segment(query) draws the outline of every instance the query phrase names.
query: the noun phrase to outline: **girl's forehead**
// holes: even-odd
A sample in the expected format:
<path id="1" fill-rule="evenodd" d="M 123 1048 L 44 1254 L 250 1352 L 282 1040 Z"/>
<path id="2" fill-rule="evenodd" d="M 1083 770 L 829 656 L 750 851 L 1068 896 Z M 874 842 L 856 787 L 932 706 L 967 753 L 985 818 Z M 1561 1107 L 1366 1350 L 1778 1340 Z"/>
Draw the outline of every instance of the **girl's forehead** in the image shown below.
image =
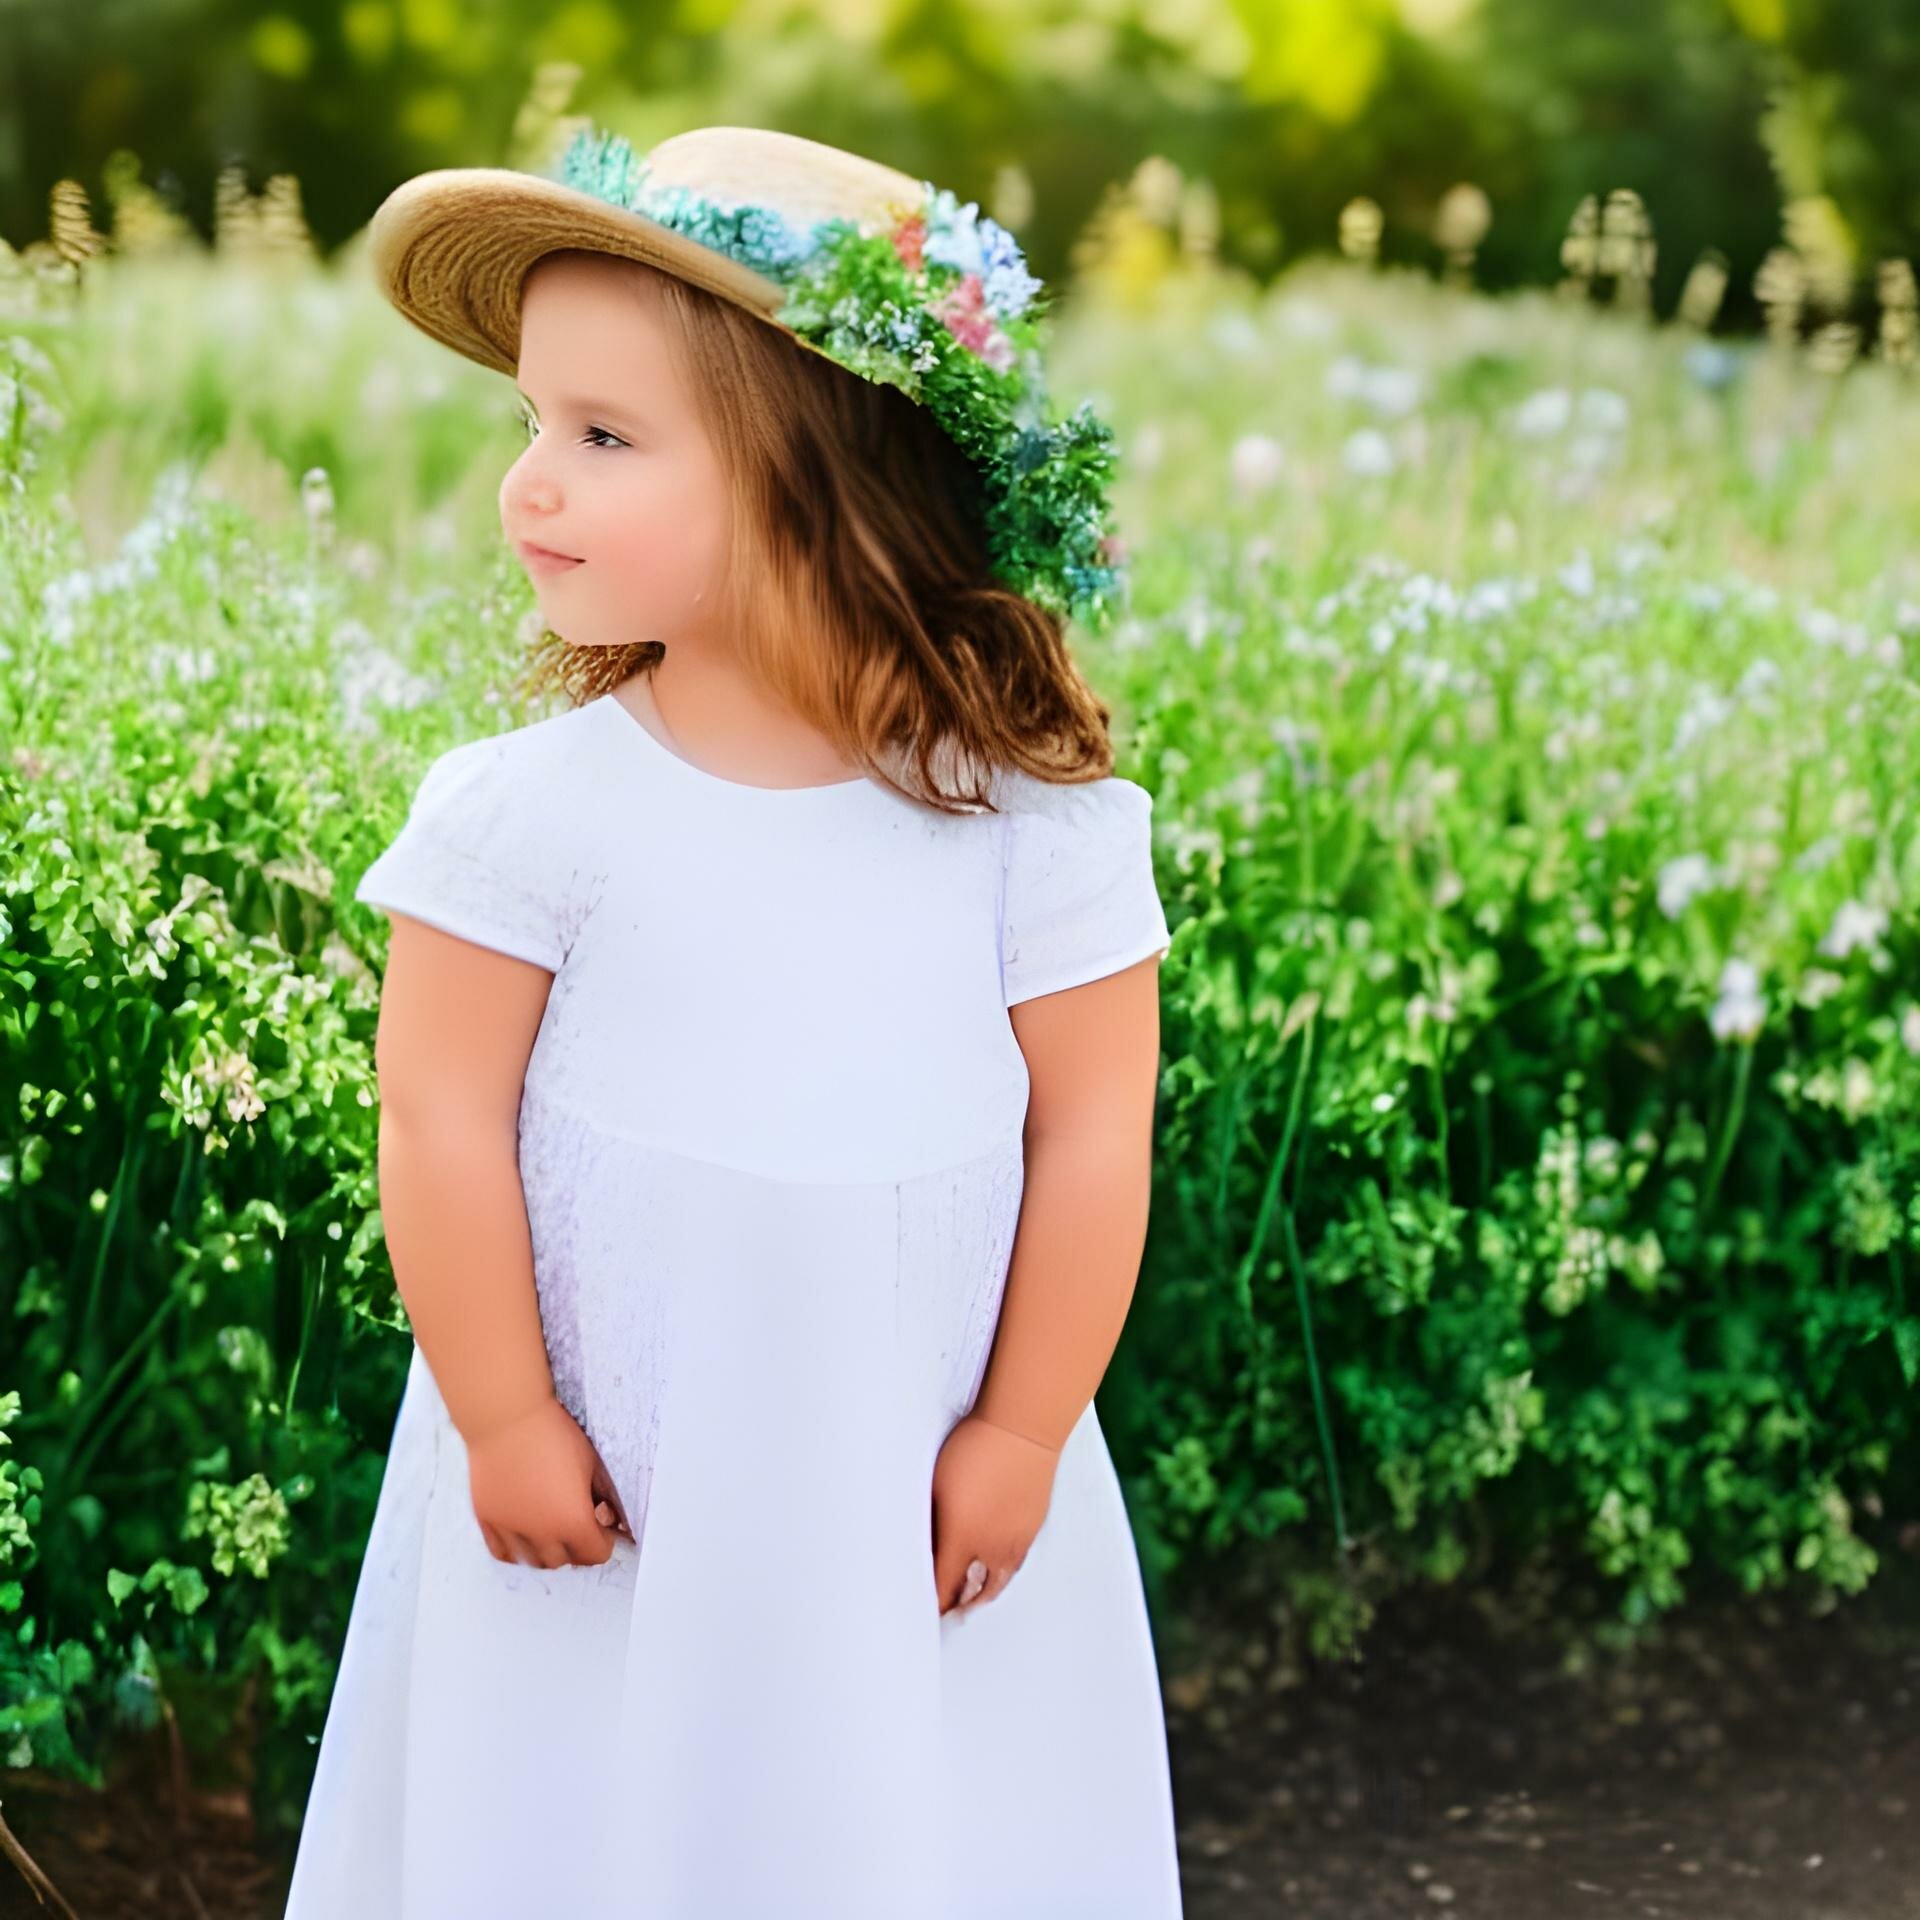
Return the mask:
<path id="1" fill-rule="evenodd" d="M 530 282 L 521 299 L 519 368 L 522 374 L 545 364 L 560 370 L 569 389 L 591 388 L 642 379 L 653 382 L 672 378 L 666 330 L 662 320 L 624 288 L 590 287 L 574 283 L 542 290 Z"/>
<path id="2" fill-rule="evenodd" d="M 631 287 L 571 281 L 544 286 L 530 281 L 523 291 L 521 306 L 522 331 L 551 336 L 557 339 L 587 339 L 641 351 L 665 338 L 665 321 L 650 299 L 639 297 Z"/>
<path id="3" fill-rule="evenodd" d="M 523 296 L 587 306 L 640 306 L 650 312 L 656 289 L 652 269 L 615 256 L 588 252 L 561 252 L 543 256 L 528 270 L 523 280 Z"/>

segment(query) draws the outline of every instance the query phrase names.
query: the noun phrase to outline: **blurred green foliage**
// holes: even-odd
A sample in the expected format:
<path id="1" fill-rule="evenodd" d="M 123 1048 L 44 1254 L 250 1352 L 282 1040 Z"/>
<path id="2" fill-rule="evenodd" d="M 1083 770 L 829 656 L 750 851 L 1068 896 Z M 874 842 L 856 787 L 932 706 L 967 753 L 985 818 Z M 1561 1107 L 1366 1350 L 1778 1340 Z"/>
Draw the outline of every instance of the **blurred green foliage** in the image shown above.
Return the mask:
<path id="1" fill-rule="evenodd" d="M 1262 276 L 1302 252 L 1331 246 L 1343 204 L 1366 193 L 1385 210 L 1384 259 L 1426 263 L 1435 258 L 1434 221 L 1449 187 L 1470 180 L 1488 191 L 1495 218 L 1477 263 L 1483 284 L 1505 286 L 1551 279 L 1567 223 L 1582 196 L 1630 188 L 1657 213 L 1656 304 L 1670 311 L 1691 263 L 1710 246 L 1735 263 L 1729 317 L 1754 319 L 1750 282 L 1791 201 L 1828 201 L 1858 277 L 1920 244 L 1920 0 L 1619 0 L 1599 10 L 1567 0 L 765 0 L 277 0 L 74 0 L 60 7 L 0 0 L 0 231 L 19 249 L 45 231 L 54 182 L 72 176 L 98 196 L 114 155 L 125 154 L 205 234 L 220 168 L 296 176 L 323 247 L 345 240 L 404 176 L 438 165 L 542 163 L 524 107 L 541 68 L 572 63 L 583 77 L 572 105 L 643 145 L 698 124 L 768 124 L 871 154 L 955 188 L 1018 232 L 1038 272 L 1053 278 L 1104 190 L 1154 153 L 1208 184 L 1222 257 Z"/>

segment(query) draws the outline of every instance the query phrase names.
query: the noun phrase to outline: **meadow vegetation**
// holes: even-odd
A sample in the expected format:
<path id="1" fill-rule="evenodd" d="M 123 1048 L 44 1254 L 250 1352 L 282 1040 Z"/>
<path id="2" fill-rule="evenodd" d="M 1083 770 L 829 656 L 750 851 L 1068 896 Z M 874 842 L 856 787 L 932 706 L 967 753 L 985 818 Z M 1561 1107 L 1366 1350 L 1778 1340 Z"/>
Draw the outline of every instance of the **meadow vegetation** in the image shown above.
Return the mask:
<path id="1" fill-rule="evenodd" d="M 1920 564 L 1920 384 L 1897 356 L 1809 354 L 1797 336 L 1743 341 L 1544 288 L 1495 298 L 1360 258 L 1309 260 L 1262 288 L 1118 223 L 1091 252 L 1060 319 L 1055 386 L 1115 420 L 1133 604 L 1081 657 L 1114 706 L 1118 769 L 1154 792 L 1158 870 L 1170 921 L 1153 1225 L 1138 1300 L 1101 1403 L 1159 1608 L 1228 1578 L 1256 1581 L 1319 1647 L 1347 1646 L 1398 1583 L 1538 1581 L 1599 1595 L 1623 1635 L 1697 1593 L 1779 1590 L 1816 1607 L 1863 1588 L 1920 1515 L 1920 952 Z M 522 431 L 509 386 L 413 334 L 376 298 L 353 246 L 324 267 L 296 250 L 88 257 L 78 275 L 13 278 L 0 334 L 0 1407 L 0 1754 L 91 1779 L 116 1730 L 169 1721 L 209 1777 L 252 1756 L 261 1818 L 296 1822 L 410 1347 L 379 1231 L 373 1042 L 385 921 L 350 898 L 434 752 L 537 715 L 513 691 L 535 625 L 530 590 L 499 535 L 493 493 Z"/>

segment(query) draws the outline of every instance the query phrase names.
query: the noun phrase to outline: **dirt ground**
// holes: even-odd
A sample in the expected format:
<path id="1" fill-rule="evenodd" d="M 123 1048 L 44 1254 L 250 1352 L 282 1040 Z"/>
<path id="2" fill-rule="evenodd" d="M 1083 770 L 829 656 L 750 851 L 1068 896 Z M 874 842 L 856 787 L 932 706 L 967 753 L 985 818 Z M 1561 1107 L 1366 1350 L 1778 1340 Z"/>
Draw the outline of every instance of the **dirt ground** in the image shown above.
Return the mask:
<path id="1" fill-rule="evenodd" d="M 1798 1619 L 1769 1602 L 1690 1612 L 1664 1625 L 1658 1646 L 1569 1677 L 1548 1640 L 1489 1625 L 1471 1601 L 1427 1598 L 1384 1608 L 1358 1661 L 1291 1669 L 1222 1621 L 1167 1636 L 1167 1709 L 1187 1920 L 1394 1920 L 1436 1914 L 1483 1920 L 1920 1920 L 1920 1561 L 1893 1567 L 1870 1594 L 1819 1620 Z M 288 1860 L 253 1845 L 243 1818 L 202 1805 L 178 1823 L 165 1764 L 137 1755 L 113 1790 L 98 1796 L 26 1773 L 0 1775 L 0 1819 L 68 1904 L 39 1902 L 14 1859 L 0 1858 L 0 1915 L 89 1920 L 281 1920 Z"/>
<path id="2" fill-rule="evenodd" d="M 1823 1619 L 1799 1618 L 1770 1601 L 1688 1611 L 1663 1625 L 1658 1645 L 1568 1676 L 1547 1639 L 1487 1625 L 1471 1603 L 1426 1600 L 1383 1609 L 1359 1661 L 1270 1682 L 1275 1661 L 1233 1663 L 1195 1666 L 1168 1681 L 1168 1717 L 1186 1920 L 1396 1920 L 1438 1914 L 1484 1920 L 1920 1920 L 1920 1564 L 1893 1564 L 1882 1585 Z"/>

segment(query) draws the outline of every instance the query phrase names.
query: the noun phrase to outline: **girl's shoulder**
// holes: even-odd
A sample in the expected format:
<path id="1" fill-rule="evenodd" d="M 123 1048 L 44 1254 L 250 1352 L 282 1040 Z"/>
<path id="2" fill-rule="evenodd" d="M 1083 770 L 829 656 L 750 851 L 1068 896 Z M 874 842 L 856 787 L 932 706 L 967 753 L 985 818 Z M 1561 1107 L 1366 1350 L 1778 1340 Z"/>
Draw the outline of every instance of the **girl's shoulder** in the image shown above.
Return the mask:
<path id="1" fill-rule="evenodd" d="M 550 833 L 558 843 L 573 843 L 601 810 L 592 796 L 600 760 L 594 748 L 605 739 L 592 707 L 570 707 L 562 712 L 450 745 L 420 775 L 412 810 L 429 821 L 450 823 L 467 813 L 475 829 L 513 818 L 520 833 Z"/>
<path id="2" fill-rule="evenodd" d="M 1018 769 L 1002 768 L 996 774 L 993 792 L 996 809 L 1014 818 L 1026 817 L 1092 828 L 1108 822 L 1124 828 L 1151 813 L 1152 794 L 1138 783 L 1113 773 L 1090 781 L 1052 782 Z"/>
<path id="3" fill-rule="evenodd" d="M 1117 775 L 1073 783 L 1050 782 L 1022 773 L 1007 781 L 1002 946 L 1007 1005 L 1101 976 L 1167 948 L 1171 940 L 1156 886 L 1152 847 L 1152 795 L 1138 783 Z"/>
<path id="4" fill-rule="evenodd" d="M 364 872 L 353 897 L 364 903 L 402 912 L 499 950 L 557 969 L 576 934 L 590 889 L 599 812 L 581 799 L 592 769 L 579 707 L 523 726 L 454 744 L 429 763 L 418 781 L 404 821 L 394 839 Z"/>

